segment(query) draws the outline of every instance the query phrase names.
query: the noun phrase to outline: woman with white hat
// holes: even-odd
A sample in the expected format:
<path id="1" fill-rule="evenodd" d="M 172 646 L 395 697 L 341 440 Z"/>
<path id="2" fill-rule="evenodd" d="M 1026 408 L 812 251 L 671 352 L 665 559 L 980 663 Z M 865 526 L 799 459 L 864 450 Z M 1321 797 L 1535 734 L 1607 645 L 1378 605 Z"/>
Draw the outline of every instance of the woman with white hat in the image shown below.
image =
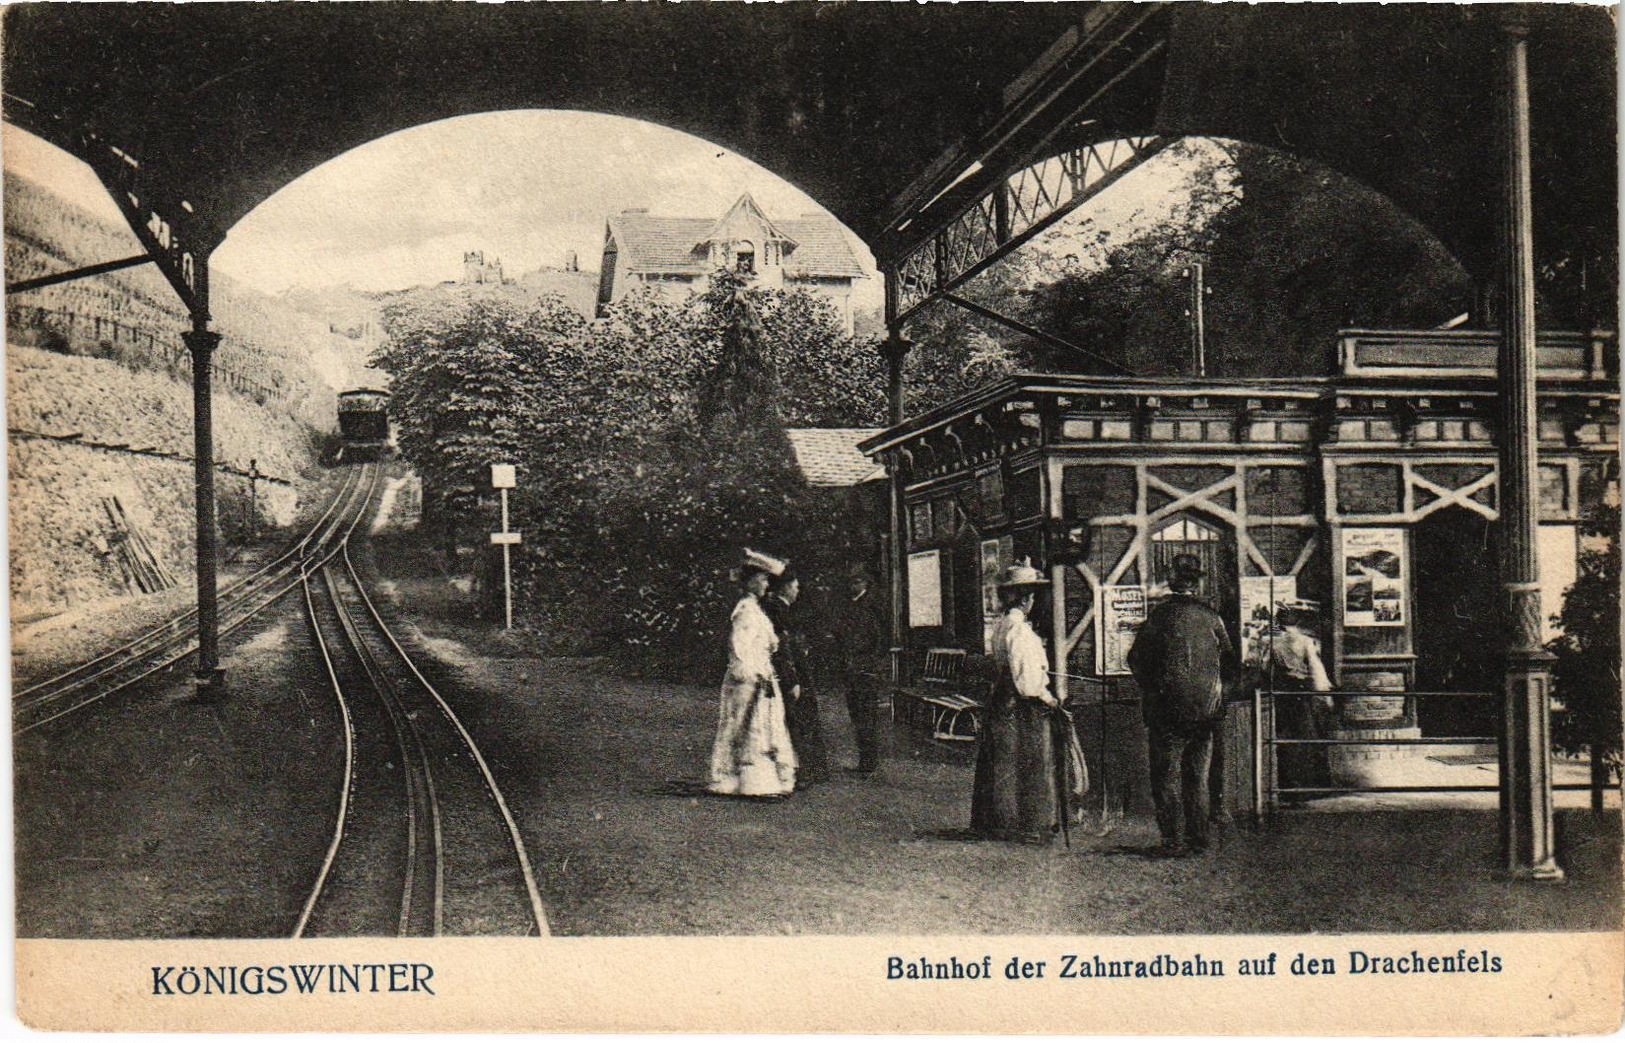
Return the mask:
<path id="1" fill-rule="evenodd" d="M 1061 822 L 1056 780 L 1056 748 L 1051 724 L 1061 705 L 1051 693 L 1048 680 L 1048 662 L 1043 644 L 1028 621 L 1039 591 L 1049 585 L 1037 570 L 1026 563 L 1007 567 L 998 588 L 1005 611 L 993 631 L 992 656 L 998 673 L 989 695 L 979 738 L 971 817 L 971 830 L 988 838 L 1047 845 Z M 1077 784 L 1068 771 L 1069 788 Z"/>
<path id="2" fill-rule="evenodd" d="M 787 563 L 747 548 L 741 570 L 744 593 L 732 612 L 729 643 L 729 661 L 721 691 L 718 725 L 710 763 L 708 790 L 718 795 L 784 799 L 795 789 L 796 759 L 787 727 L 784 704 L 771 660 L 779 640 L 760 602 L 772 578 L 783 573 Z"/>

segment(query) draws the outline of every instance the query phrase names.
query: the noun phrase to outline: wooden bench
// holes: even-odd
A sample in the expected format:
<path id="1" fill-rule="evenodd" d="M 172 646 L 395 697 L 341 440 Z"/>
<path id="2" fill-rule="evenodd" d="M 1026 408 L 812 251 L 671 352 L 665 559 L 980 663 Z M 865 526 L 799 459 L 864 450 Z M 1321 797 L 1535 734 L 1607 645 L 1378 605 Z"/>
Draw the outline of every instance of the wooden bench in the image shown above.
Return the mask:
<path id="1" fill-rule="evenodd" d="M 951 648 L 935 648 L 927 650 L 919 676 L 910 684 L 899 683 L 892 688 L 891 715 L 894 721 L 901 719 L 930 728 L 933 738 L 942 741 L 974 741 L 979 730 L 980 701 L 965 694 L 961 687 L 961 675 L 966 656 L 964 650 Z"/>

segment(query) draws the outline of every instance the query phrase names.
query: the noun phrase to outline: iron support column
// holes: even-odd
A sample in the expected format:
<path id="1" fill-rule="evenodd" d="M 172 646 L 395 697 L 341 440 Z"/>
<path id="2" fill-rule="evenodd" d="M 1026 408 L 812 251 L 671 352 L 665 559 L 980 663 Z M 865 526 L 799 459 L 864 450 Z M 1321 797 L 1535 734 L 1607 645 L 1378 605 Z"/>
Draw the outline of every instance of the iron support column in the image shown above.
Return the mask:
<path id="1" fill-rule="evenodd" d="M 887 270 L 885 274 L 885 313 L 887 337 L 881 348 L 888 365 L 888 425 L 894 428 L 904 420 L 903 383 L 904 364 L 911 344 L 901 335 L 901 323 L 897 320 L 899 288 L 896 270 Z M 893 648 L 903 648 L 904 628 L 904 540 L 902 479 L 894 455 L 892 465 L 888 468 L 890 489 L 889 504 L 891 553 L 890 557 L 891 637 Z"/>
<path id="2" fill-rule="evenodd" d="M 1503 178 L 1502 253 L 1503 281 L 1498 367 L 1501 407 L 1499 456 L 1503 583 L 1507 648 L 1500 760 L 1500 824 L 1504 865 L 1509 877 L 1553 882 L 1564 877 L 1554 857 L 1549 701 L 1551 655 L 1542 648 L 1537 530 L 1538 526 L 1535 319 L 1527 28 L 1522 13 L 1513 8 L 1503 14 L 1504 39 L 1501 134 Z"/>
<path id="3" fill-rule="evenodd" d="M 207 314 L 194 312 L 192 329 L 182 337 L 191 356 L 193 372 L 197 606 L 198 612 L 198 657 L 195 678 L 195 694 L 199 699 L 218 698 L 224 694 L 224 673 L 218 664 L 217 548 L 216 505 L 213 459 L 211 367 L 213 354 L 220 341 L 220 335 L 207 329 Z"/>

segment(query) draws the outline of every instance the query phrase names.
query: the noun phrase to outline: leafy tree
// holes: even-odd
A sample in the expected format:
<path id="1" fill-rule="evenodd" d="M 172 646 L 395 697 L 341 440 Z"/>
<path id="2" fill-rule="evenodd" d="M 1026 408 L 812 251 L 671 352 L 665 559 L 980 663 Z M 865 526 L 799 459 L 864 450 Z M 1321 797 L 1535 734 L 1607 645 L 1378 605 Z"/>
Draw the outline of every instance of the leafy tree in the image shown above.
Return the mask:
<path id="1" fill-rule="evenodd" d="M 399 296 L 383 312 L 389 342 L 374 361 L 394 374 L 394 410 L 403 454 L 424 477 L 426 509 L 442 519 L 448 540 L 485 546 L 484 533 L 494 516 L 486 467 L 496 459 L 517 463 L 522 481 L 510 500 L 515 524 L 526 534 L 513 566 L 520 620 L 557 636 L 569 648 L 605 639 L 666 670 L 713 671 L 734 593 L 727 571 L 744 544 L 789 554 L 805 565 L 832 541 L 806 528 L 828 522 L 809 510 L 782 424 L 845 425 L 873 423 L 884 407 L 884 382 L 874 345 L 843 336 L 832 307 L 804 292 L 747 290 L 732 273 L 717 273 L 709 293 L 677 302 L 650 292 L 631 294 L 610 308 L 603 321 L 587 324 L 557 301 L 534 299 L 518 288 L 436 288 Z"/>
<path id="2" fill-rule="evenodd" d="M 534 300 L 495 287 L 472 290 L 436 288 L 396 298 L 384 308 L 381 319 L 389 338 L 372 362 L 393 373 L 391 411 L 398 427 L 400 451 L 423 479 L 425 513 L 453 543 L 468 530 L 483 533 L 489 522 L 481 506 L 489 497 L 489 465 L 496 462 L 532 462 L 538 445 L 547 445 L 551 467 L 525 476 L 545 481 L 567 472 L 591 444 L 591 432 L 576 406 L 592 371 L 585 358 L 586 324 L 576 313 L 553 298 Z"/>
<path id="3" fill-rule="evenodd" d="M 727 572 L 743 545 L 765 546 L 786 554 L 796 545 L 797 504 L 804 489 L 777 409 L 780 398 L 776 346 L 769 338 L 757 299 L 733 273 L 718 272 L 701 304 L 696 333 L 714 338 L 717 351 L 696 391 L 693 414 L 677 412 L 666 425 L 663 454 L 652 457 L 645 481 L 609 504 L 623 599 L 619 633 L 624 643 L 642 652 L 648 665 L 697 673 L 714 669 L 732 595 Z"/>
<path id="4" fill-rule="evenodd" d="M 713 277 L 707 300 L 720 324 L 721 344 L 714 369 L 698 390 L 697 417 L 703 430 L 718 424 L 725 429 L 758 427 L 772 424 L 777 418 L 778 372 L 775 354 L 767 339 L 759 311 L 739 276 L 721 269 Z"/>
<path id="5" fill-rule="evenodd" d="M 1039 342 L 945 304 L 929 308 L 910 323 L 916 345 L 910 376 L 926 385 L 910 408 L 933 404 L 975 387 L 975 379 L 1027 367 L 1073 372 L 1109 372 L 1100 355 L 1145 375 L 1187 374 L 1193 368 L 1186 273 L 1194 261 L 1205 264 L 1206 372 L 1213 376 L 1292 376 L 1324 373 L 1330 368 L 1337 329 L 1348 327 L 1432 327 L 1464 311 L 1474 295 L 1466 274 L 1432 235 L 1387 200 L 1347 178 L 1259 145 L 1211 141 L 1199 150 L 1191 141 L 1174 145 L 1166 156 L 1188 167 L 1174 204 L 1152 216 L 1142 208 L 1108 229 L 1088 217 L 1065 221 L 962 288 L 963 295 L 1086 349 L 1080 354 Z"/>
<path id="6" fill-rule="evenodd" d="M 780 388 L 778 409 L 786 426 L 877 426 L 885 423 L 887 408 L 887 369 L 876 338 L 843 336 L 841 319 L 830 301 L 804 291 L 762 290 L 752 295 L 760 311 L 764 334 L 775 355 Z"/>
<path id="7" fill-rule="evenodd" d="M 1617 776 L 1620 771 L 1622 734 L 1621 685 L 1620 586 L 1621 582 L 1620 511 L 1618 505 L 1604 505 L 1581 528 L 1591 545 L 1580 554 L 1577 580 L 1567 593 L 1558 620 L 1564 632 L 1547 646 L 1557 657 L 1554 666 L 1554 689 L 1564 708 L 1553 721 L 1554 746 L 1570 755 L 1590 752 L 1594 763 L 1600 762 Z"/>

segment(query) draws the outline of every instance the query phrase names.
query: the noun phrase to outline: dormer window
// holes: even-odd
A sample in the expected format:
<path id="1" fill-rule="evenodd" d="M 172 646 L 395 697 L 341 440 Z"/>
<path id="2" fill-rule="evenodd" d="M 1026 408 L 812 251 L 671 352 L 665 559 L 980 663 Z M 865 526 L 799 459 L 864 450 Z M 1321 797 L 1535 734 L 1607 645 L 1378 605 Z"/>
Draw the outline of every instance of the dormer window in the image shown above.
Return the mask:
<path id="1" fill-rule="evenodd" d="M 740 241 L 734 247 L 734 269 L 736 273 L 743 275 L 754 275 L 756 271 L 754 243 L 748 241 Z"/>

